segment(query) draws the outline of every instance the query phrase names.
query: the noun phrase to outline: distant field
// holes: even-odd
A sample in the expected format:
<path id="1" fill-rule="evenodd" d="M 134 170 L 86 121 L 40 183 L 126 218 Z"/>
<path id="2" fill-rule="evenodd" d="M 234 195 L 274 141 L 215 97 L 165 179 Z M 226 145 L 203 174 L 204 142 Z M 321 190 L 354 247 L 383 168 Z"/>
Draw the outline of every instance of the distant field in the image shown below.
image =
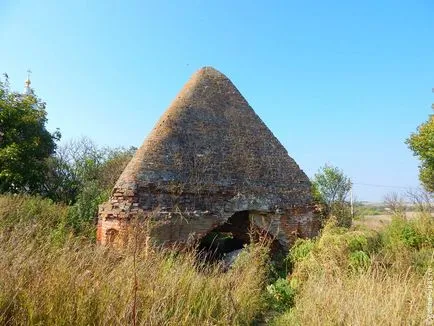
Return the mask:
<path id="1" fill-rule="evenodd" d="M 370 229 L 377 230 L 377 231 L 382 229 L 390 223 L 392 219 L 392 215 L 390 214 L 383 214 L 379 215 L 367 215 L 363 217 L 358 220 L 353 220 L 353 225 L 364 225 L 370 228 Z M 416 212 L 406 212 L 406 217 L 409 219 L 413 219 L 417 217 L 420 213 Z"/>

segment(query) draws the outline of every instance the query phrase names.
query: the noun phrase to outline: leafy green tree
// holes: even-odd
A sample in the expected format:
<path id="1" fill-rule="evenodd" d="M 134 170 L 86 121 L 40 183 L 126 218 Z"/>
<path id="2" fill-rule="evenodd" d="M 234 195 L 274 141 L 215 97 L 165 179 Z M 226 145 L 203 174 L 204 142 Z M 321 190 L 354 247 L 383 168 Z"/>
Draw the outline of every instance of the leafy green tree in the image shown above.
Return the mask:
<path id="1" fill-rule="evenodd" d="M 351 189 L 352 185 L 351 180 L 344 174 L 342 170 L 336 167 L 326 164 L 315 174 L 313 182 L 325 204 L 329 206 L 333 203 L 338 202 L 345 202 Z"/>
<path id="2" fill-rule="evenodd" d="M 410 137 L 406 141 L 406 143 L 413 152 L 415 156 L 417 156 L 421 163 L 419 167 L 419 178 L 422 184 L 427 191 L 434 193 L 434 115 L 431 115 L 425 123 L 421 124 L 418 128 L 416 133 L 412 133 Z"/>
<path id="3" fill-rule="evenodd" d="M 314 175 L 314 179 L 312 181 L 313 188 L 312 190 L 314 199 L 323 207 L 324 216 L 335 215 L 340 226 L 351 226 L 351 214 L 347 199 L 352 186 L 351 180 L 344 174 L 342 170 L 336 167 L 326 164 Z"/>
<path id="4" fill-rule="evenodd" d="M 0 192 L 25 193 L 40 193 L 43 189 L 44 180 L 48 169 L 47 160 L 55 151 L 57 142 L 61 136 L 59 130 L 51 134 L 46 128 L 46 124 L 47 120 L 46 116 L 45 103 L 40 100 L 33 94 L 24 96 L 15 92 L 9 91 L 8 80 L 4 83 L 0 83 Z"/>

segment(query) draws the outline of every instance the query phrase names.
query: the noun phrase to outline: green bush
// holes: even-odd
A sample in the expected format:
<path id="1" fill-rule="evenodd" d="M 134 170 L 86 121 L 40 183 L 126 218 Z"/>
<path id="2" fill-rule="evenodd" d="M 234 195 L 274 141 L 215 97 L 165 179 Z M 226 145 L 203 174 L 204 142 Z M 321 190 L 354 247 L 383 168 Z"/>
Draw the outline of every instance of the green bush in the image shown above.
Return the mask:
<path id="1" fill-rule="evenodd" d="M 352 224 L 352 219 L 351 210 L 349 204 L 345 202 L 338 202 L 331 204 L 330 211 L 331 215 L 336 217 L 337 221 L 337 226 L 342 227 L 349 228 Z"/>
<path id="2" fill-rule="evenodd" d="M 291 280 L 296 279 L 297 286 L 303 286 L 304 282 L 314 275 L 331 275 L 340 274 L 344 275 L 358 271 L 366 270 L 371 266 L 372 257 L 382 249 L 382 245 L 376 232 L 367 230 L 363 231 L 338 227 L 336 219 L 330 219 L 317 239 L 298 239 L 287 257 L 292 264 L 292 273 L 290 277 Z"/>
<path id="3" fill-rule="evenodd" d="M 95 182 L 88 182 L 78 196 L 75 204 L 70 207 L 67 224 L 72 227 L 75 233 L 87 236 L 91 239 L 95 239 L 96 233 L 96 221 L 99 205 L 108 199 L 109 195 L 109 191 L 105 190 L 101 190 Z"/>
<path id="4" fill-rule="evenodd" d="M 294 303 L 296 291 L 291 285 L 287 279 L 279 278 L 274 283 L 267 286 L 268 300 L 269 305 L 274 311 L 282 312 L 290 308 Z"/>
<path id="5" fill-rule="evenodd" d="M 359 272 L 366 271 L 369 267 L 371 264 L 371 260 L 368 254 L 363 251 L 360 250 L 356 250 L 358 251 L 351 252 L 349 256 L 349 266 L 351 270 L 355 272 Z"/>
<path id="6" fill-rule="evenodd" d="M 390 225 L 385 230 L 383 234 L 383 240 L 386 246 L 390 249 L 403 247 L 416 249 L 420 249 L 423 247 L 434 246 L 434 223 L 434 219 L 427 214 L 421 214 L 418 219 L 408 221 L 399 216 L 394 216 Z"/>
<path id="7" fill-rule="evenodd" d="M 297 239 L 293 246 L 290 250 L 289 255 L 288 257 L 290 262 L 294 264 L 305 259 L 311 252 L 313 249 L 315 245 L 315 241 L 311 239 L 304 239 L 298 238 L 300 239 Z"/>
<path id="8" fill-rule="evenodd" d="M 369 249 L 368 248 L 368 242 L 367 238 L 365 234 L 361 232 L 353 231 L 354 232 L 350 232 L 345 236 L 349 251 L 352 252 L 360 251 Z"/>

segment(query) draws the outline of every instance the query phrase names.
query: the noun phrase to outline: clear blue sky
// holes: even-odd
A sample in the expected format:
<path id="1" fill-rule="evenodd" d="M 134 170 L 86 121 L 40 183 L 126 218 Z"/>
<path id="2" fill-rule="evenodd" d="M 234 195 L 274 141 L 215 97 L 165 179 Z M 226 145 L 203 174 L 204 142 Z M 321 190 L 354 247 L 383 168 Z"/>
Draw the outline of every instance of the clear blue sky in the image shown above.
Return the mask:
<path id="1" fill-rule="evenodd" d="M 325 162 L 338 166 L 357 183 L 398 186 L 417 186 L 417 161 L 403 142 L 431 112 L 430 106 L 434 99 L 431 89 L 434 85 L 434 4 L 432 0 L 410 1 L 255 1 L 60 1 L 0 0 L 0 72 L 7 72 L 15 89 L 22 90 L 28 67 L 32 69 L 32 85 L 47 104 L 50 131 L 59 126 L 65 140 L 85 135 L 102 145 L 119 146 L 139 146 L 158 118 L 193 72 L 205 65 L 213 66 L 228 76 L 305 172 L 311 177 Z M 400 189 L 355 185 L 355 193 L 359 200 L 381 200 L 385 193 Z"/>

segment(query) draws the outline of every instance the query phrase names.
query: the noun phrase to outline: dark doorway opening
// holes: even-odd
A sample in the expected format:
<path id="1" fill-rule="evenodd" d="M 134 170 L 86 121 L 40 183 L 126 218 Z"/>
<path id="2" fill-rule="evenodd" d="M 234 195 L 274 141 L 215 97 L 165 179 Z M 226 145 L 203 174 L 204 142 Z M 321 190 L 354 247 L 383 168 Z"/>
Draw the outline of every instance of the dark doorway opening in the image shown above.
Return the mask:
<path id="1" fill-rule="evenodd" d="M 227 254 L 243 248 L 245 245 L 250 243 L 250 237 L 249 233 L 250 229 L 249 211 L 242 211 L 236 213 L 229 218 L 227 222 L 219 226 L 211 231 L 205 236 L 201 240 L 198 247 L 199 251 L 204 257 L 207 260 L 213 261 L 222 259 Z"/>

